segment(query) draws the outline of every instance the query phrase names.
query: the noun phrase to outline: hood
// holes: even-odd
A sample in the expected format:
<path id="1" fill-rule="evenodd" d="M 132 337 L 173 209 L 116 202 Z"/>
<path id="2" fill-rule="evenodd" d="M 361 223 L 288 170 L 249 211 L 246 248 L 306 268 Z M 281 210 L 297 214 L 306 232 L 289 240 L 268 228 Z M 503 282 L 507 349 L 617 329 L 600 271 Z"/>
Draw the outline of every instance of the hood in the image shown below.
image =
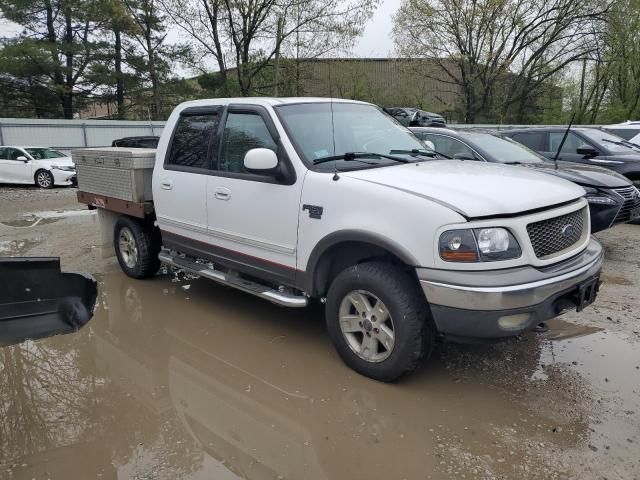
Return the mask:
<path id="1" fill-rule="evenodd" d="M 545 161 L 540 163 L 521 165 L 524 167 L 553 175 L 578 184 L 584 186 L 607 188 L 613 188 L 626 187 L 631 184 L 625 177 L 611 170 L 597 166 L 586 165 L 568 162 L 558 162 L 558 168 L 556 171 L 554 163 Z"/>
<path id="2" fill-rule="evenodd" d="M 521 212 L 548 207 L 581 198 L 585 193 L 583 188 L 567 181 L 531 170 L 506 165 L 492 164 L 471 161 L 435 160 L 430 161 L 347 172 L 342 173 L 343 176 L 392 188 L 445 205 L 469 218 L 487 216 L 516 214 Z"/>

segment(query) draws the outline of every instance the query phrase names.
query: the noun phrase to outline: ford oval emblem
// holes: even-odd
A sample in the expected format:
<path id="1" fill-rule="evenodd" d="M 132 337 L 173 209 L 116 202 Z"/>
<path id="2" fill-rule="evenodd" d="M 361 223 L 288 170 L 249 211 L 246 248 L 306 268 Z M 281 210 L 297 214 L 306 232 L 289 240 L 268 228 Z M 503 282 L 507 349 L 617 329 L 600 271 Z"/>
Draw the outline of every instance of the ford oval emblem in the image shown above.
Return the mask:
<path id="1" fill-rule="evenodd" d="M 576 228 L 571 224 L 567 224 L 562 228 L 561 232 L 564 237 L 569 237 L 573 236 L 576 232 Z"/>

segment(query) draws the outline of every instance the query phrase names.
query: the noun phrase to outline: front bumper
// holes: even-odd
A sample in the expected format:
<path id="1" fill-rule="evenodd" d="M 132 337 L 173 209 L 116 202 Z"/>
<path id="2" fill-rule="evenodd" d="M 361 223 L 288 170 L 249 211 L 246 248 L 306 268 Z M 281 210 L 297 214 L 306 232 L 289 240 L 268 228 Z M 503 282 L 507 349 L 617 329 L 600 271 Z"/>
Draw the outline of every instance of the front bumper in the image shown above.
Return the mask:
<path id="1" fill-rule="evenodd" d="M 453 339 L 488 339 L 512 336 L 534 328 L 537 324 L 578 306 L 577 292 L 578 286 L 598 277 L 602 268 L 603 251 L 601 246 L 593 237 L 585 250 L 575 257 L 544 268 L 535 268 L 530 266 L 490 271 L 450 271 L 418 268 L 417 273 L 437 328 L 440 333 Z"/>
<path id="2" fill-rule="evenodd" d="M 54 177 L 54 185 L 77 185 L 76 175 L 76 171 L 69 171 L 54 169 L 50 170 Z"/>

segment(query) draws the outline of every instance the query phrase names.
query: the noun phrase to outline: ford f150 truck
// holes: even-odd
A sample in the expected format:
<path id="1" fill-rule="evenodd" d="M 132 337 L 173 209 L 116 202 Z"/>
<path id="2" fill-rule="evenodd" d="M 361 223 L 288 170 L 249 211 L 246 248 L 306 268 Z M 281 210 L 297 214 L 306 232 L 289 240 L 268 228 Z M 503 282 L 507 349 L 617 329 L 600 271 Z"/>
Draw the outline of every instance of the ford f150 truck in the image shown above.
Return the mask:
<path id="1" fill-rule="evenodd" d="M 431 351 L 437 336 L 460 342 L 514 336 L 568 310 L 581 310 L 596 299 L 603 256 L 601 245 L 589 235 L 589 211 L 582 188 L 558 178 L 509 166 L 440 159 L 404 127 L 373 105 L 355 101 L 308 98 L 291 99 L 245 98 L 192 101 L 179 105 L 171 115 L 159 141 L 151 181 L 152 198 L 140 203 L 83 190 L 83 169 L 79 169 L 80 201 L 118 214 L 113 219 L 113 243 L 119 263 L 126 274 L 137 279 L 155 275 L 162 262 L 288 307 L 305 307 L 312 298 L 325 303 L 327 330 L 341 358 L 356 371 L 378 380 L 391 381 L 415 369 Z"/>

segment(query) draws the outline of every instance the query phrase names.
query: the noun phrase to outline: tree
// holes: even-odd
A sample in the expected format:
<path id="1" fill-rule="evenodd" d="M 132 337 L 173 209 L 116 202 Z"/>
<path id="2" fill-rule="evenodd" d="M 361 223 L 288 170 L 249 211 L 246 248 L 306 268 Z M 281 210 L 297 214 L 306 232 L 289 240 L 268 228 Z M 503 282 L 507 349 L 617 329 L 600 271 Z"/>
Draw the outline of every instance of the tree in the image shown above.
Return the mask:
<path id="1" fill-rule="evenodd" d="M 189 36 L 195 46 L 194 50 L 199 60 L 196 65 L 200 67 L 203 63 L 203 59 L 212 56 L 217 65 L 218 73 L 216 77 L 217 86 L 222 88 L 224 93 L 228 93 L 227 76 L 227 66 L 225 54 L 222 44 L 225 39 L 224 27 L 226 20 L 224 16 L 224 6 L 222 0 L 160 0 L 164 10 L 173 23 Z"/>
<path id="2" fill-rule="evenodd" d="M 178 54 L 178 50 L 166 44 L 167 31 L 166 18 L 156 0 L 122 0 L 131 16 L 135 25 L 131 35 L 143 53 L 135 64 L 137 70 L 145 73 L 148 77 L 151 89 L 151 104 L 150 115 L 153 120 L 163 119 L 163 110 L 161 89 L 162 83 L 169 76 L 171 60 Z"/>
<path id="3" fill-rule="evenodd" d="M 23 30 L 18 37 L 6 43 L 1 67 L 5 73 L 15 75 L 20 68 L 25 76 L 16 78 L 35 80 L 39 87 L 48 88 L 58 98 L 64 118 L 74 118 L 74 99 L 76 95 L 87 96 L 98 86 L 87 80 L 86 73 L 104 45 L 91 38 L 95 28 L 96 4 L 94 0 L 0 0 L 0 10 L 7 19 L 21 25 Z"/>
<path id="4" fill-rule="evenodd" d="M 593 44 L 595 25 L 603 19 L 608 7 L 597 0 L 404 0 L 394 19 L 394 37 L 397 51 L 403 56 L 428 57 L 439 65 L 438 75 L 446 82 L 457 87 L 462 100 L 462 115 L 465 122 L 472 123 L 479 117 L 486 121 L 504 120 L 514 107 L 516 118 L 521 119 L 527 107 L 544 89 L 550 79 L 570 64 L 588 57 L 595 48 Z"/>
<path id="5" fill-rule="evenodd" d="M 231 0 L 162 0 L 167 15 L 184 31 L 197 46 L 202 58 L 213 57 L 220 73 L 219 79 L 223 85 L 227 85 L 227 71 L 230 65 L 235 67 L 240 93 L 245 96 L 255 91 L 255 81 L 259 78 L 266 78 L 265 71 L 275 65 L 279 67 L 279 58 L 287 54 L 295 54 L 296 58 L 311 53 L 317 55 L 348 47 L 358 35 L 378 4 L 380 0 L 255 0 L 251 1 Z M 272 77 L 274 91 L 283 80 L 277 68 Z"/>

